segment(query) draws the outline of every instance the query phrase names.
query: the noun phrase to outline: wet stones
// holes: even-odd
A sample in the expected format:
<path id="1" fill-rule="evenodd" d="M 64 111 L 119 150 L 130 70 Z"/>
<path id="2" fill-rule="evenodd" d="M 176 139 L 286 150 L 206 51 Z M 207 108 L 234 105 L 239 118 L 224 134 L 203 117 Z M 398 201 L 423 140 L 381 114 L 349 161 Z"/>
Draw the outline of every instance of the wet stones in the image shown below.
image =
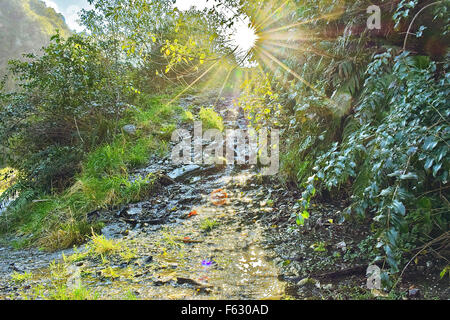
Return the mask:
<path id="1" fill-rule="evenodd" d="M 177 284 L 182 285 L 186 284 L 197 288 L 209 288 L 213 286 L 206 285 L 197 281 L 193 279 L 181 277 L 177 277 Z"/>
<path id="2" fill-rule="evenodd" d="M 106 226 L 101 230 L 103 235 L 108 239 L 117 239 L 122 237 L 128 235 L 129 231 L 127 229 L 127 225 L 123 222 L 117 222 L 119 223 L 110 224 Z"/>
<path id="3" fill-rule="evenodd" d="M 419 289 L 417 289 L 413 288 L 408 291 L 408 297 L 411 298 L 419 298 L 421 297 L 421 293 Z"/>
<path id="4" fill-rule="evenodd" d="M 153 262 L 154 260 L 153 261 L 153 256 L 149 256 L 144 259 L 144 263 L 148 264 Z"/>
<path id="5" fill-rule="evenodd" d="M 168 177 L 172 179 L 177 181 L 182 180 L 193 174 L 201 169 L 201 167 L 197 165 L 189 165 L 182 167 L 174 170 L 168 174 Z"/>
<path id="6" fill-rule="evenodd" d="M 316 297 L 320 296 L 320 291 L 321 287 L 320 282 L 312 278 L 307 278 L 300 280 L 297 284 L 297 293 L 299 296 L 306 297 Z"/>
<path id="7" fill-rule="evenodd" d="M 143 209 L 141 208 L 143 207 L 132 207 L 134 208 L 129 208 L 126 213 L 129 216 L 137 216 L 141 214 L 142 214 Z"/>

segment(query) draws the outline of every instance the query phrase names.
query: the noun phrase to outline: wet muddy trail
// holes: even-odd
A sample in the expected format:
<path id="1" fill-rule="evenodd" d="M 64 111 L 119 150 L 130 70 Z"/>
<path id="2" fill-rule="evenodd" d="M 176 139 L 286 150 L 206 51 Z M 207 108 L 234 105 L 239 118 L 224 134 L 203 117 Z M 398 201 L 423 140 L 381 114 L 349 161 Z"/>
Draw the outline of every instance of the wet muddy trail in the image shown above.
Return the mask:
<path id="1" fill-rule="evenodd" d="M 346 203 L 314 204 L 311 218 L 301 230 L 295 224 L 296 201 L 300 196 L 300 191 L 281 185 L 276 177 L 263 178 L 254 166 L 173 165 L 169 156 L 165 158 L 152 158 L 148 166 L 134 172 L 130 180 L 153 174 L 157 179 L 154 195 L 143 201 L 112 210 L 98 211 L 89 214 L 88 220 L 105 222 L 101 237 L 79 248 L 55 253 L 47 253 L 36 250 L 15 250 L 6 246 L 0 246 L 0 299 L 61 299 L 65 298 L 88 299 L 331 299 L 368 298 L 364 265 L 368 258 L 360 241 L 366 238 L 369 232 L 362 224 L 356 228 L 354 223 L 342 222 L 340 208 Z M 242 110 L 235 109 L 231 97 L 221 100 L 216 109 L 222 115 L 226 128 L 246 128 L 246 123 Z M 200 105 L 193 96 L 182 100 L 182 105 Z M 339 275 L 336 270 L 350 270 Z M 17 274 L 27 274 L 21 279 Z"/>

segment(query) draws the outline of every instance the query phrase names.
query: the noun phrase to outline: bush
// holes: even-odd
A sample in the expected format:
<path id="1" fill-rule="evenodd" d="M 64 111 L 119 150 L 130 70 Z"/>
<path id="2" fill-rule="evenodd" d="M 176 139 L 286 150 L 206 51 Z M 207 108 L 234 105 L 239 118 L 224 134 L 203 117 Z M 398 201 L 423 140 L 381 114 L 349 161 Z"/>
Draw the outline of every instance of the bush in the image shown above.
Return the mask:
<path id="1" fill-rule="evenodd" d="M 7 163 L 20 171 L 21 177 L 31 187 L 46 190 L 65 187 L 70 180 L 80 168 L 79 164 L 85 152 L 112 138 L 125 105 L 122 101 L 127 99 L 126 87 L 120 84 L 118 68 L 108 67 L 113 63 L 103 56 L 101 46 L 85 36 L 75 35 L 65 41 L 57 33 L 48 47 L 44 49 L 43 56 L 38 58 L 32 55 L 26 55 L 32 61 L 28 62 L 13 61 L 9 63 L 11 71 L 19 83 L 19 91 L 1 95 L 0 118 L 0 147 L 7 149 Z"/>
<path id="2" fill-rule="evenodd" d="M 446 65 L 442 76 L 436 75 L 436 63 L 430 61 L 427 57 L 419 56 L 412 57 L 405 53 L 395 57 L 392 49 L 377 55 L 368 68 L 365 88 L 354 117 L 358 124 L 357 128 L 352 128 L 341 144 L 336 143 L 316 161 L 316 174 L 309 179 L 309 184 L 303 194 L 302 202 L 306 208 L 319 180 L 320 185 L 330 190 L 341 186 L 349 180 L 353 181 L 353 194 L 351 206 L 346 211 L 347 215 L 355 213 L 361 216 L 369 214 L 373 217 L 377 231 L 378 243 L 373 245 L 384 250 L 384 255 L 377 257 L 390 265 L 392 273 L 397 273 L 405 257 L 404 253 L 415 249 L 416 243 L 425 243 L 431 239 L 437 238 L 450 227 L 450 218 L 448 202 L 442 195 L 443 188 L 448 183 L 450 164 L 449 157 L 450 127 L 448 123 L 450 112 L 447 99 L 450 93 L 449 86 L 448 65 Z"/>
<path id="3" fill-rule="evenodd" d="M 0 217 L 0 233 L 18 232 L 30 236 L 17 245 L 21 247 L 36 243 L 45 249 L 52 250 L 68 248 L 74 245 L 83 243 L 92 232 L 100 232 L 101 224 L 97 223 L 93 225 L 87 222 L 87 214 L 95 210 L 114 207 L 124 204 L 140 201 L 148 197 L 154 190 L 155 177 L 151 175 L 135 179 L 130 179 L 130 170 L 148 164 L 151 153 L 159 153 L 166 152 L 167 133 L 174 128 L 173 122 L 177 120 L 172 114 L 177 108 L 166 105 L 162 102 L 165 96 L 154 97 L 141 95 L 138 101 L 140 105 L 129 109 L 124 113 L 123 118 L 119 123 L 119 127 L 131 123 L 135 124 L 138 129 L 135 136 L 118 133 L 111 142 L 104 144 L 85 154 L 79 166 L 81 171 L 74 176 L 74 182 L 61 193 L 48 193 L 33 189 L 27 189 L 19 183 L 5 192 L 12 195 L 17 188 L 22 189 L 17 199 L 11 203 L 6 213 Z"/>

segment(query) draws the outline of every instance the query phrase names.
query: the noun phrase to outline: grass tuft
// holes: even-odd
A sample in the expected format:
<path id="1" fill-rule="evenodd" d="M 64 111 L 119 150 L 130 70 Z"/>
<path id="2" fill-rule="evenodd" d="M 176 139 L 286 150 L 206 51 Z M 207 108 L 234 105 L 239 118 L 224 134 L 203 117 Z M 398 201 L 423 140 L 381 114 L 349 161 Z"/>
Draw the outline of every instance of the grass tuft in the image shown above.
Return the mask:
<path id="1" fill-rule="evenodd" d="M 199 113 L 200 120 L 202 121 L 204 130 L 213 129 L 217 129 L 221 131 L 225 130 L 224 129 L 223 118 L 216 112 L 215 112 L 213 108 L 206 108 L 202 107 Z"/>
<path id="2" fill-rule="evenodd" d="M 95 210 L 115 207 L 122 204 L 136 202 L 149 197 L 154 190 L 155 177 L 151 175 L 131 181 L 129 175 L 131 170 L 147 165 L 152 154 L 162 155 L 167 152 L 168 142 L 175 127 L 174 107 L 163 103 L 164 97 L 154 97 L 143 95 L 138 98 L 139 107 L 129 109 L 119 125 L 134 124 L 138 129 L 136 135 L 118 134 L 112 142 L 101 146 L 86 155 L 81 165 L 81 171 L 75 178 L 71 186 L 62 192 L 51 194 L 44 194 L 31 190 L 22 192 L 17 200 L 5 214 L 0 217 L 0 234 L 14 233 L 24 236 L 24 240 L 17 242 L 15 246 L 26 247 L 36 243 L 42 248 L 50 251 L 69 248 L 82 243 L 88 239 L 92 229 L 98 233 L 103 225 L 97 223 L 93 225 L 87 222 L 87 214 Z"/>

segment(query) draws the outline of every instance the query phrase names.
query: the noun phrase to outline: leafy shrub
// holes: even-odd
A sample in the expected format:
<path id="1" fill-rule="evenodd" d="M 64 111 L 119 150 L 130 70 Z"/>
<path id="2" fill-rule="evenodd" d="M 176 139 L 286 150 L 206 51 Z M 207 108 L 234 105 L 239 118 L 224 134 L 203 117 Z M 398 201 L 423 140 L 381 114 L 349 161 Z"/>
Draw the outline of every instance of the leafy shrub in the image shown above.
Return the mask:
<path id="1" fill-rule="evenodd" d="M 450 114 L 447 98 L 450 94 L 448 67 L 442 76 L 436 78 L 436 64 L 425 57 L 417 56 L 413 57 L 405 53 L 395 56 L 391 49 L 386 52 L 375 56 L 374 60 L 368 67 L 365 88 L 355 115 L 359 127 L 350 133 L 341 144 L 336 143 L 316 161 L 316 174 L 309 179 L 310 183 L 303 195 L 303 202 L 306 204 L 319 179 L 323 186 L 329 189 L 338 188 L 350 179 L 354 180 L 352 203 L 347 210 L 347 214 L 354 212 L 362 216 L 370 212 L 378 229 L 378 242 L 376 246 L 384 249 L 384 257 L 377 257 L 388 262 L 392 273 L 397 273 L 404 258 L 404 253 L 415 248 L 415 243 L 424 242 L 438 236 L 450 227 L 450 217 L 447 203 L 441 195 L 443 186 L 447 184 L 450 165 L 448 156 L 450 137 L 450 127 L 448 121 Z"/>
<path id="2" fill-rule="evenodd" d="M 0 110 L 0 143 L 7 151 L 8 163 L 20 171 L 21 177 L 30 186 L 45 190 L 66 186 L 69 180 L 80 169 L 79 164 L 85 152 L 112 138 L 125 105 L 121 102 L 127 98 L 126 86 L 120 84 L 117 69 L 110 68 L 111 62 L 103 56 L 100 45 L 81 35 L 74 35 L 65 41 L 57 33 L 52 39 L 52 43 L 45 49 L 42 57 L 38 58 L 33 55 L 27 55 L 31 62 L 11 61 L 11 72 L 19 82 L 20 89 L 13 93 L 3 95 Z"/>
<path id="3" fill-rule="evenodd" d="M 92 232 L 100 232 L 101 224 L 91 224 L 87 222 L 87 214 L 97 209 L 114 207 L 125 203 L 136 202 L 148 197 L 154 190 L 154 179 L 152 175 L 135 179 L 130 179 L 130 169 L 142 166 L 148 163 L 150 156 L 153 152 L 162 152 L 166 146 L 164 142 L 165 133 L 160 131 L 161 123 L 170 119 L 174 109 L 162 103 L 160 98 L 151 97 L 141 97 L 139 101 L 142 107 L 136 107 L 127 111 L 120 123 L 135 123 L 139 129 L 134 137 L 124 134 L 118 134 L 113 141 L 98 147 L 84 156 L 84 160 L 80 164 L 80 172 L 75 175 L 73 184 L 61 193 L 50 193 L 19 186 L 14 186 L 8 190 L 7 194 L 14 194 L 15 189 L 21 191 L 19 197 L 11 203 L 7 212 L 0 219 L 0 233 L 17 232 L 31 236 L 18 245 L 22 247 L 35 243 L 48 250 L 53 250 L 70 247 L 74 245 L 83 243 Z M 174 127 L 169 123 L 166 127 Z"/>

